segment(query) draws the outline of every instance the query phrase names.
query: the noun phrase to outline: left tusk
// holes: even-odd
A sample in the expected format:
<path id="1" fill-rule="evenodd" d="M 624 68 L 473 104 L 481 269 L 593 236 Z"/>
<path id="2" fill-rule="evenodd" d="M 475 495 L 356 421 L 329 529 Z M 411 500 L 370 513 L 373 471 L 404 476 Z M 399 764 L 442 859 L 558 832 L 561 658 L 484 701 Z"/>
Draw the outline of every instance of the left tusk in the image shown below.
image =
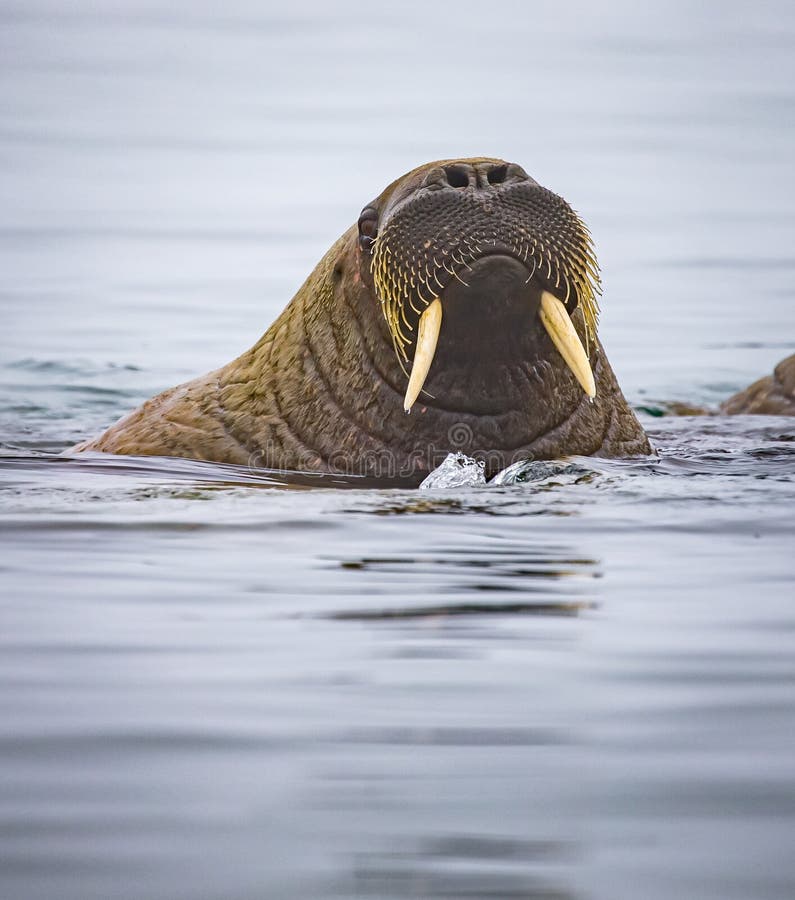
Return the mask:
<path id="1" fill-rule="evenodd" d="M 592 399 L 597 395 L 593 372 L 586 352 L 563 303 L 548 291 L 542 291 L 539 316 L 544 327 L 560 354 L 588 397 Z"/>
<path id="2" fill-rule="evenodd" d="M 440 299 L 434 299 L 431 303 L 423 312 L 419 320 L 417 341 L 411 373 L 404 401 L 404 409 L 408 414 L 422 389 L 434 357 L 442 320 L 442 305 Z"/>

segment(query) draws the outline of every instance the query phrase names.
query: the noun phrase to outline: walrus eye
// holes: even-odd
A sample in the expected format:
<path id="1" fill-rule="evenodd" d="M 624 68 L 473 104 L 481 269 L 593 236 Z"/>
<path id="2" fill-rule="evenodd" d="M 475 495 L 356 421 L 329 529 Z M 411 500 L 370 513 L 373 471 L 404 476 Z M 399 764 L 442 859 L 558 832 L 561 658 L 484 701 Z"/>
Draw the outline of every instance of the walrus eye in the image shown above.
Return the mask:
<path id="1" fill-rule="evenodd" d="M 365 208 L 361 214 L 358 221 L 359 239 L 359 246 L 364 251 L 370 250 L 374 242 L 378 232 L 378 215 L 375 209 L 369 208 Z"/>

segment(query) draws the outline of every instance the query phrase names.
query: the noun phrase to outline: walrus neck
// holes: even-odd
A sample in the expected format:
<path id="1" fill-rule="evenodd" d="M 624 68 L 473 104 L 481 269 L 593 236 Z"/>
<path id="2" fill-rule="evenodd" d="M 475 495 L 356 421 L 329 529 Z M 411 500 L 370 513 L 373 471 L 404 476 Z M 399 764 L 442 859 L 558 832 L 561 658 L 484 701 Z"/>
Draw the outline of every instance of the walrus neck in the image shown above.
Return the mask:
<path id="1" fill-rule="evenodd" d="M 385 475 L 397 476 L 399 450 L 395 451 L 394 438 L 406 428 L 401 407 L 401 373 L 385 327 L 379 327 L 379 308 L 362 300 L 366 293 L 354 266 L 344 266 L 346 246 L 350 246 L 352 232 L 348 232 L 332 247 L 278 319 L 253 348 L 221 371 L 218 389 L 220 413 L 227 431 L 238 441 L 245 444 L 254 465 L 270 468 L 339 472 L 343 474 L 378 474 L 386 467 Z"/>

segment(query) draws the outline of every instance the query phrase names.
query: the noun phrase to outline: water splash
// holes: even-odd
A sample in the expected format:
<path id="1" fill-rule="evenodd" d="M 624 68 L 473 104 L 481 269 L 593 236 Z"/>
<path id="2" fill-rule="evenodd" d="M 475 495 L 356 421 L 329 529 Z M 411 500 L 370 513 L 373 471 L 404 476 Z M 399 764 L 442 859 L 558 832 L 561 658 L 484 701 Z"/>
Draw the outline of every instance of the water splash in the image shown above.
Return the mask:
<path id="1" fill-rule="evenodd" d="M 440 465 L 428 475 L 420 485 L 420 489 L 424 490 L 428 489 L 451 488 L 477 486 L 486 484 L 485 471 L 485 465 L 482 461 L 478 461 L 460 452 L 450 453 Z"/>

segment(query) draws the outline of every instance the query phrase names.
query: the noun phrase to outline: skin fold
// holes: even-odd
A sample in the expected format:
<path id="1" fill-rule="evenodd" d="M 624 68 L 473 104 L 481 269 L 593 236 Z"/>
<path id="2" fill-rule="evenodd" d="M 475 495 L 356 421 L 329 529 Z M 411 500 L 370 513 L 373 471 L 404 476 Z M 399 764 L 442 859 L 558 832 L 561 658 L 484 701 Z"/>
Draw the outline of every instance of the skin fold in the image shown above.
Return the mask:
<path id="1" fill-rule="evenodd" d="M 495 158 L 432 162 L 405 175 L 364 208 L 361 219 L 335 242 L 279 317 L 253 347 L 222 368 L 159 394 L 100 435 L 73 448 L 119 454 L 182 457 L 286 470 L 334 472 L 417 482 L 454 450 L 485 460 L 488 476 L 522 458 L 548 459 L 566 455 L 625 456 L 650 453 L 649 441 L 625 399 L 595 332 L 594 297 L 589 294 L 595 263 L 588 263 L 588 237 L 578 218 L 560 198 L 536 184 L 518 167 Z M 553 344 L 538 315 L 542 291 L 552 292 L 565 306 L 590 360 L 597 394 L 591 402 Z M 431 291 L 442 301 L 443 317 L 436 352 L 425 385 L 409 415 L 402 408 L 421 314 Z M 430 272 L 427 260 L 436 258 L 447 266 Z M 466 259 L 462 235 L 470 235 Z M 392 287 L 405 294 L 385 297 Z"/>

